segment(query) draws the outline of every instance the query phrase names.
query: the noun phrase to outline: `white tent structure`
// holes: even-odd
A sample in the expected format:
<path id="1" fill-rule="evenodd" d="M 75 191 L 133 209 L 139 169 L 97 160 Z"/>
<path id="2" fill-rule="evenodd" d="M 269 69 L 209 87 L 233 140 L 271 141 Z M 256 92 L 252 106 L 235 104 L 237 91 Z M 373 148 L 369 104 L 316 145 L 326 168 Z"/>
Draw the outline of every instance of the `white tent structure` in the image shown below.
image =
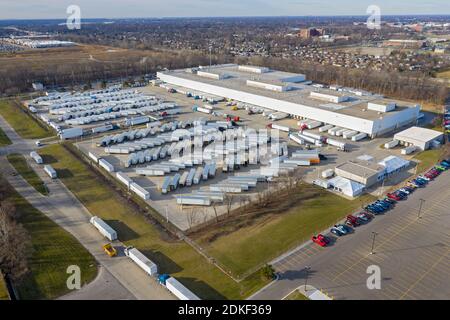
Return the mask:
<path id="1" fill-rule="evenodd" d="M 380 165 L 384 166 L 386 171 L 386 175 L 391 175 L 399 172 L 405 169 L 409 166 L 410 162 L 409 161 L 399 157 L 395 156 L 390 156 L 377 163 Z"/>
<path id="2" fill-rule="evenodd" d="M 330 185 L 334 190 L 339 192 L 350 197 L 355 197 L 363 193 L 365 187 L 361 184 L 352 180 L 338 176 L 329 180 L 328 181 Z"/>

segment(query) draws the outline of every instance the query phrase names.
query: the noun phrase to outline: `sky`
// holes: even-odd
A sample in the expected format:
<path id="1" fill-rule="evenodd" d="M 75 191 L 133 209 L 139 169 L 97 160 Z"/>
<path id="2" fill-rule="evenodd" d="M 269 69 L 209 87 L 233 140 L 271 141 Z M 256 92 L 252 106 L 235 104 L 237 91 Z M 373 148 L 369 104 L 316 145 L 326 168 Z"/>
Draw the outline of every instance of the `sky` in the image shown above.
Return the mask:
<path id="1" fill-rule="evenodd" d="M 368 5 L 379 5 L 382 15 L 421 14 L 450 14 L 450 0 L 444 0 L 0 0 L 0 19 L 65 19 L 69 16 L 66 12 L 68 5 L 78 5 L 81 10 L 81 18 L 115 18 L 144 17 L 199 17 L 222 16 L 284 16 L 351 15 L 366 15 Z"/>

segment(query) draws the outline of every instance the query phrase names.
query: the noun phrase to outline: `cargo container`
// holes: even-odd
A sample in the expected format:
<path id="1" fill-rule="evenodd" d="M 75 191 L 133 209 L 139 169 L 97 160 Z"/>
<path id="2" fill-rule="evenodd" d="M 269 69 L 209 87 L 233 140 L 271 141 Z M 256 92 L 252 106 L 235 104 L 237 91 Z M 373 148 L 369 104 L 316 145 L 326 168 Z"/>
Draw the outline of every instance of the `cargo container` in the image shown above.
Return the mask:
<path id="1" fill-rule="evenodd" d="M 131 183 L 130 186 L 130 190 L 137 194 L 140 197 L 145 200 L 149 200 L 150 198 L 150 193 L 142 187 L 136 183 Z"/>
<path id="2" fill-rule="evenodd" d="M 125 126 L 131 126 L 138 125 L 150 122 L 151 121 L 149 117 L 147 116 L 140 116 L 142 117 L 138 117 L 127 119 L 125 119 L 125 123 L 124 121 Z"/>
<path id="3" fill-rule="evenodd" d="M 358 132 L 353 130 L 348 130 L 343 133 L 343 138 L 346 139 L 350 139 L 354 136 L 358 134 Z"/>
<path id="4" fill-rule="evenodd" d="M 91 152 L 88 153 L 89 158 L 90 158 L 96 163 L 98 163 L 101 158 L 101 157 L 98 156 Z"/>
<path id="5" fill-rule="evenodd" d="M 408 155 L 416 151 L 417 149 L 417 147 L 415 146 L 411 146 L 407 147 L 401 150 L 401 154 L 404 155 Z"/>
<path id="6" fill-rule="evenodd" d="M 206 108 L 200 107 L 195 107 L 197 108 L 193 111 L 201 112 L 202 113 L 211 114 L 212 112 L 212 110 Z"/>
<path id="7" fill-rule="evenodd" d="M 212 185 L 209 187 L 210 191 L 222 192 L 227 193 L 241 193 L 243 190 L 241 186 L 239 185 Z"/>
<path id="8" fill-rule="evenodd" d="M 283 164 L 284 163 L 289 164 L 294 164 L 298 166 L 310 166 L 311 164 L 310 160 L 303 160 L 292 158 L 294 159 L 290 159 L 284 160 Z"/>
<path id="9" fill-rule="evenodd" d="M 316 141 L 320 142 L 320 141 L 316 139 L 302 134 L 298 134 L 299 138 L 305 141 L 306 142 L 313 144 L 317 143 L 316 142 Z"/>
<path id="10" fill-rule="evenodd" d="M 44 171 L 53 179 L 56 179 L 57 177 L 57 173 L 53 167 L 49 165 L 45 165 L 44 167 Z"/>
<path id="11" fill-rule="evenodd" d="M 179 185 L 183 187 L 187 184 L 186 183 L 189 173 L 190 172 L 186 171 L 181 175 L 179 182 Z"/>
<path id="12" fill-rule="evenodd" d="M 211 204 L 211 198 L 206 196 L 197 196 L 193 195 L 191 196 L 177 196 L 177 204 L 184 205 L 191 205 L 206 206 L 210 206 Z"/>
<path id="13" fill-rule="evenodd" d="M 307 131 L 303 131 L 301 134 L 304 136 L 312 138 L 321 142 L 324 142 L 326 138 L 325 137 L 318 134 L 312 133 Z"/>
<path id="14" fill-rule="evenodd" d="M 344 129 L 346 128 L 338 130 L 337 130 L 335 134 L 337 136 L 342 136 L 344 132 L 348 131 L 348 129 Z"/>
<path id="15" fill-rule="evenodd" d="M 189 172 L 189 174 L 186 181 L 186 186 L 191 186 L 193 182 L 194 177 L 196 172 L 196 169 L 192 168 Z"/>
<path id="16" fill-rule="evenodd" d="M 194 191 L 193 194 L 195 196 L 205 197 L 209 197 L 212 200 L 222 202 L 224 201 L 224 193 L 220 192 L 206 191 L 198 190 L 200 191 Z"/>
<path id="17" fill-rule="evenodd" d="M 289 118 L 289 114 L 281 112 L 274 112 L 276 113 L 272 113 L 269 117 L 270 119 L 275 121 L 287 118 L 288 116 Z"/>
<path id="18" fill-rule="evenodd" d="M 156 276 L 158 273 L 158 268 L 156 264 L 149 259 L 143 254 L 140 251 L 133 247 L 127 247 L 124 251 L 125 255 L 135 262 L 135 263 L 149 275 L 152 276 Z"/>
<path id="19" fill-rule="evenodd" d="M 283 126 L 276 124 L 269 124 L 270 128 L 278 130 L 285 132 L 290 132 L 290 128 L 289 127 Z"/>
<path id="20" fill-rule="evenodd" d="M 249 186 L 250 187 L 256 187 L 257 183 L 257 180 L 249 178 L 243 177 L 233 176 L 228 178 L 222 183 L 239 184 L 244 184 Z"/>
<path id="21" fill-rule="evenodd" d="M 96 134 L 105 132 L 110 131 L 114 129 L 114 126 L 112 125 L 105 125 L 103 126 L 95 127 L 91 129 L 92 134 Z"/>
<path id="22" fill-rule="evenodd" d="M 304 145 L 305 141 L 301 139 L 301 138 L 296 135 L 292 134 L 289 134 L 289 139 L 290 139 L 295 142 L 299 144 L 300 145 Z"/>
<path id="23" fill-rule="evenodd" d="M 332 177 L 334 174 L 334 170 L 332 169 L 326 169 L 328 170 L 324 170 L 321 175 L 323 176 L 321 177 L 327 179 Z"/>
<path id="24" fill-rule="evenodd" d="M 208 180 L 209 175 L 209 171 L 210 165 L 208 164 L 203 168 L 202 175 L 202 180 L 206 181 L 207 180 Z"/>
<path id="25" fill-rule="evenodd" d="M 398 140 L 395 140 L 391 141 L 385 144 L 384 146 L 386 149 L 390 149 L 396 147 L 399 143 L 399 141 Z"/>
<path id="26" fill-rule="evenodd" d="M 151 168 L 144 168 L 136 169 L 136 174 L 143 176 L 164 176 L 166 172 L 164 170 L 150 167 Z"/>
<path id="27" fill-rule="evenodd" d="M 165 280 L 165 283 L 163 283 L 169 291 L 173 293 L 178 299 L 183 300 L 200 300 L 200 298 L 198 297 L 173 277 L 170 277 Z"/>
<path id="28" fill-rule="evenodd" d="M 193 183 L 196 185 L 200 183 L 200 180 L 202 177 L 203 172 L 204 168 L 202 167 L 198 167 L 196 171 L 193 179 Z"/>
<path id="29" fill-rule="evenodd" d="M 325 125 L 323 126 L 318 129 L 320 131 L 318 132 L 324 133 L 322 132 L 327 132 L 331 129 L 335 127 L 332 125 Z"/>
<path id="30" fill-rule="evenodd" d="M 161 190 L 161 191 L 163 194 L 167 194 L 170 190 L 170 186 L 172 179 L 172 177 L 165 177 L 165 178 L 162 185 Z"/>
<path id="31" fill-rule="evenodd" d="M 96 216 L 95 216 L 90 219 L 90 223 L 96 227 L 99 232 L 105 237 L 109 240 L 112 241 L 117 240 L 117 232 L 113 229 L 100 218 Z"/>
<path id="32" fill-rule="evenodd" d="M 336 147 L 340 150 L 344 151 L 347 150 L 347 144 L 345 142 L 341 142 L 336 140 L 331 139 L 327 139 L 326 142 L 328 144 Z"/>
<path id="33" fill-rule="evenodd" d="M 172 191 L 177 189 L 179 184 L 179 181 L 181 177 L 181 175 L 177 173 L 177 174 L 174 175 L 170 183 L 170 188 Z"/>
<path id="34" fill-rule="evenodd" d="M 133 180 L 126 175 L 125 173 L 121 172 L 117 172 L 116 174 L 116 178 L 121 182 L 126 185 L 129 190 L 131 183 L 133 183 Z"/>
<path id="35" fill-rule="evenodd" d="M 30 157 L 38 164 L 43 164 L 43 160 L 42 158 L 37 152 L 33 151 L 30 153 Z"/>
<path id="36" fill-rule="evenodd" d="M 317 128 L 323 125 L 323 123 L 319 121 L 313 121 L 311 122 L 306 125 L 308 129 L 311 129 L 309 130 Z"/>
<path id="37" fill-rule="evenodd" d="M 109 162 L 104 159 L 100 159 L 98 163 L 100 163 L 98 164 L 108 172 L 110 172 L 110 173 L 115 171 L 114 166 L 109 163 Z"/>
<path id="38" fill-rule="evenodd" d="M 330 135 L 335 136 L 336 136 L 336 132 L 340 130 L 342 130 L 342 128 L 340 127 L 334 127 L 330 129 L 329 128 L 328 132 Z"/>
<path id="39" fill-rule="evenodd" d="M 81 137 L 83 134 L 83 129 L 81 128 L 69 128 L 71 129 L 66 129 L 61 131 L 59 134 L 60 139 L 63 140 Z"/>
<path id="40" fill-rule="evenodd" d="M 355 141 L 359 141 L 366 138 L 368 135 L 365 133 L 360 133 L 356 135 L 351 138 L 351 140 L 357 142 Z"/>

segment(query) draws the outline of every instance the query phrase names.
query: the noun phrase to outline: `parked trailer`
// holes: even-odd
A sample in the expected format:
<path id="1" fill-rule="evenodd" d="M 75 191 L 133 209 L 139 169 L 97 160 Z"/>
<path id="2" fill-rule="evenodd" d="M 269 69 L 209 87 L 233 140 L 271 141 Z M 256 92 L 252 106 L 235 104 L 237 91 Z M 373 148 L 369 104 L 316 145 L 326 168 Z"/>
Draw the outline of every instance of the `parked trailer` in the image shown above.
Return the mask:
<path id="1" fill-rule="evenodd" d="M 298 134 L 299 138 L 307 142 L 312 144 L 316 144 L 316 142 L 321 142 L 318 140 L 313 138 L 302 134 Z"/>
<path id="2" fill-rule="evenodd" d="M 63 140 L 81 137 L 83 134 L 83 129 L 81 128 L 69 128 L 71 129 L 66 129 L 61 131 L 59 134 L 60 139 Z"/>
<path id="3" fill-rule="evenodd" d="M 189 172 L 188 176 L 186 180 L 186 186 L 190 187 L 191 186 L 192 186 L 193 181 L 196 171 L 196 169 L 192 168 Z"/>
<path id="4" fill-rule="evenodd" d="M 355 141 L 359 141 L 366 138 L 368 135 L 365 133 L 360 133 L 356 135 L 351 138 L 351 140 L 357 142 Z"/>
<path id="5" fill-rule="evenodd" d="M 272 124 L 269 126 L 273 129 L 279 130 L 282 131 L 290 133 L 288 132 L 290 132 L 290 128 L 285 126 L 283 126 L 276 124 Z"/>
<path id="6" fill-rule="evenodd" d="M 344 132 L 348 131 L 348 129 L 342 128 L 344 129 L 337 130 L 335 134 L 337 136 L 342 136 Z"/>
<path id="7" fill-rule="evenodd" d="M 127 119 L 125 121 L 125 126 L 133 126 L 142 124 L 147 123 L 151 121 L 149 117 L 147 116 L 141 116 L 143 117 L 138 117 Z"/>
<path id="8" fill-rule="evenodd" d="M 358 132 L 353 130 L 347 130 L 349 131 L 345 131 L 343 134 L 343 138 L 346 139 L 350 139 L 354 136 L 358 134 Z"/>
<path id="9" fill-rule="evenodd" d="M 331 139 L 327 139 L 326 142 L 328 144 L 336 147 L 340 150 L 347 150 L 347 144 L 345 142 L 341 142 L 336 140 Z"/>
<path id="10" fill-rule="evenodd" d="M 201 107 L 197 107 L 194 111 L 197 111 L 202 113 L 211 114 L 212 112 L 212 110 L 205 108 Z"/>
<path id="11" fill-rule="evenodd" d="M 384 146 L 386 149 L 390 149 L 396 147 L 399 143 L 399 141 L 397 140 L 393 140 L 389 142 L 384 145 Z"/>
<path id="12" fill-rule="evenodd" d="M 150 198 L 150 193 L 142 187 L 136 183 L 131 183 L 130 186 L 130 190 L 134 192 L 140 197 L 145 200 L 149 200 Z"/>
<path id="13" fill-rule="evenodd" d="M 324 142 L 326 138 L 325 137 L 318 134 L 312 133 L 307 131 L 303 131 L 301 134 L 304 136 L 311 138 L 312 138 L 321 142 Z"/>
<path id="14" fill-rule="evenodd" d="M 209 173 L 210 165 L 208 164 L 203 168 L 202 175 L 202 180 L 206 181 L 207 179 L 208 181 Z"/>
<path id="15" fill-rule="evenodd" d="M 136 174 L 143 176 L 163 176 L 167 173 L 162 169 L 159 169 L 151 167 L 147 168 L 144 168 L 136 169 Z"/>
<path id="16" fill-rule="evenodd" d="M 90 219 L 90 223 L 96 227 L 99 232 L 105 237 L 109 240 L 112 241 L 117 240 L 117 232 L 107 224 L 100 218 L 96 216 L 95 216 Z"/>
<path id="17" fill-rule="evenodd" d="M 110 172 L 110 173 L 115 171 L 114 166 L 109 163 L 109 162 L 104 159 L 100 159 L 98 163 L 99 163 L 99 165 L 107 171 Z"/>
<path id="18" fill-rule="evenodd" d="M 340 130 L 342 130 L 342 128 L 340 127 L 334 127 L 330 129 L 329 128 L 328 132 L 330 135 L 335 136 L 336 136 L 336 132 Z"/>
<path id="19" fill-rule="evenodd" d="M 131 183 L 133 183 L 133 180 L 126 175 L 125 173 L 121 172 L 117 172 L 116 174 L 116 178 L 121 182 L 126 185 L 129 190 Z"/>
<path id="20" fill-rule="evenodd" d="M 125 255 L 135 262 L 138 266 L 151 276 L 156 276 L 158 272 L 158 268 L 156 264 L 149 259 L 137 249 L 133 247 L 127 247 L 124 251 Z"/>
<path id="21" fill-rule="evenodd" d="M 38 164 L 43 164 L 43 160 L 42 158 L 37 152 L 33 151 L 30 153 L 30 157 Z"/>
<path id="22" fill-rule="evenodd" d="M 296 135 L 292 134 L 289 134 L 289 139 L 290 139 L 295 142 L 299 144 L 300 145 L 304 145 L 305 141 L 301 139 L 301 138 Z"/>
<path id="23" fill-rule="evenodd" d="M 46 165 L 44 166 L 44 170 L 52 179 L 56 179 L 57 177 L 57 173 L 55 169 L 51 166 L 50 165 Z"/>
<path id="24" fill-rule="evenodd" d="M 323 125 L 323 123 L 319 121 L 313 121 L 311 122 L 306 125 L 308 129 L 311 129 L 309 130 L 317 128 Z"/>
<path id="25" fill-rule="evenodd" d="M 177 196 L 177 204 L 184 205 L 189 205 L 206 206 L 210 206 L 211 204 L 211 198 L 206 196 L 199 196 L 193 195 L 191 196 Z"/>
<path id="26" fill-rule="evenodd" d="M 179 185 L 183 187 L 187 184 L 186 183 L 189 173 L 190 172 L 187 171 L 183 172 L 183 173 L 180 178 Z"/>
<path id="27" fill-rule="evenodd" d="M 211 200 L 223 202 L 224 200 L 224 193 L 220 192 L 206 191 L 198 190 L 200 191 L 194 191 L 193 194 L 194 196 L 209 197 Z"/>
<path id="28" fill-rule="evenodd" d="M 321 173 L 322 177 L 322 178 L 326 179 L 331 178 L 334 174 L 334 169 L 328 169 L 326 170 L 325 170 Z"/>
<path id="29" fill-rule="evenodd" d="M 401 150 L 401 154 L 404 155 L 408 155 L 416 151 L 417 149 L 417 147 L 415 146 L 411 146 L 407 147 Z"/>
<path id="30" fill-rule="evenodd" d="M 165 177 L 165 178 L 162 185 L 161 191 L 163 194 L 167 194 L 170 190 L 170 186 L 172 179 L 172 177 Z"/>
<path id="31" fill-rule="evenodd" d="M 103 125 L 105 126 L 100 126 L 92 128 L 91 130 L 92 134 L 96 134 L 105 132 L 110 131 L 114 129 L 114 126 L 112 125 Z"/>
<path id="32" fill-rule="evenodd" d="M 88 153 L 89 158 L 90 158 L 96 163 L 98 163 L 101 158 L 102 157 L 98 156 L 91 152 Z"/>
<path id="33" fill-rule="evenodd" d="M 311 164 L 310 160 L 304 160 L 292 159 L 288 159 L 283 161 L 285 162 L 283 163 L 290 164 L 294 164 L 298 166 L 310 166 Z"/>
<path id="34" fill-rule="evenodd" d="M 222 192 L 227 193 L 241 193 L 243 190 L 240 185 L 212 185 L 209 187 L 210 191 Z"/>
<path id="35" fill-rule="evenodd" d="M 200 300 L 200 298 L 198 297 L 177 280 L 175 278 L 171 277 L 167 279 L 166 278 L 165 285 L 169 291 L 173 293 L 175 296 L 181 300 Z"/>
<path id="36" fill-rule="evenodd" d="M 320 131 L 318 132 L 324 133 L 322 132 L 327 132 L 331 129 L 335 127 L 332 125 L 326 125 L 324 126 L 323 126 L 318 129 Z"/>
<path id="37" fill-rule="evenodd" d="M 199 184 L 202 177 L 203 171 L 204 170 L 203 167 L 198 167 L 196 171 L 193 179 L 193 183 L 196 185 Z"/>
<path id="38" fill-rule="evenodd" d="M 179 181 L 181 177 L 181 175 L 177 173 L 177 174 L 174 175 L 170 183 L 170 188 L 172 191 L 177 189 L 179 184 Z"/>

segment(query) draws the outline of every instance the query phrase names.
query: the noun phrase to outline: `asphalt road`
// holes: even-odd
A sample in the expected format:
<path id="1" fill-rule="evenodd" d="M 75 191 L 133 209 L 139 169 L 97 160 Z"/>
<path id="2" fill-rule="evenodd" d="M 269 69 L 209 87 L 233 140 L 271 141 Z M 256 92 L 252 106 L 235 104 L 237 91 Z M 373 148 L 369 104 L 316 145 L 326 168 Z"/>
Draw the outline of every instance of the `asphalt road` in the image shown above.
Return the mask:
<path id="1" fill-rule="evenodd" d="M 357 228 L 354 233 L 340 238 L 330 247 L 322 248 L 312 243 L 307 244 L 274 262 L 274 267 L 281 276 L 278 280 L 249 298 L 275 300 L 281 299 L 293 290 L 304 284 L 306 275 L 308 283 L 322 290 L 334 299 L 369 300 L 386 299 L 390 300 L 417 299 L 450 299 L 450 272 L 449 263 L 450 225 L 450 171 L 447 171 L 427 186 L 410 195 L 408 200 L 398 203 L 395 208 L 382 216 L 377 216 L 372 222 Z M 381 275 L 381 289 L 369 290 L 366 284 L 368 277 L 367 268 L 372 265 L 380 266 Z M 370 254 L 373 236 L 372 232 L 378 233 L 375 240 L 374 254 Z M 422 218 L 418 218 L 420 199 L 425 199 L 421 213 Z M 310 271 L 305 271 L 306 266 L 311 267 Z"/>
<path id="2" fill-rule="evenodd" d="M 107 282 L 104 277 L 97 277 L 95 287 L 97 291 L 108 292 L 100 288 L 113 286 L 129 292 L 121 296 L 143 300 L 165 300 L 176 299 L 173 295 L 146 274 L 133 262 L 123 254 L 124 245 L 117 240 L 112 244 L 119 250 L 119 257 L 111 258 L 104 253 L 102 246 L 108 242 L 89 222 L 91 214 L 65 186 L 59 179 L 51 180 L 44 172 L 42 167 L 31 161 L 28 153 L 32 150 L 35 142 L 21 139 L 0 116 L 0 125 L 14 144 L 7 148 L 0 148 L 0 172 L 16 190 L 32 205 L 73 235 L 94 256 L 98 263 L 112 275 Z M 19 175 L 11 175 L 14 169 L 6 159 L 5 154 L 14 152 L 23 154 L 35 171 L 47 185 L 51 195 L 46 197 L 40 194 Z M 89 290 L 85 290 L 76 296 L 80 299 L 89 299 L 92 295 Z M 111 298 L 116 297 L 116 293 L 111 292 Z M 117 282 L 112 286 L 111 281 Z"/>

